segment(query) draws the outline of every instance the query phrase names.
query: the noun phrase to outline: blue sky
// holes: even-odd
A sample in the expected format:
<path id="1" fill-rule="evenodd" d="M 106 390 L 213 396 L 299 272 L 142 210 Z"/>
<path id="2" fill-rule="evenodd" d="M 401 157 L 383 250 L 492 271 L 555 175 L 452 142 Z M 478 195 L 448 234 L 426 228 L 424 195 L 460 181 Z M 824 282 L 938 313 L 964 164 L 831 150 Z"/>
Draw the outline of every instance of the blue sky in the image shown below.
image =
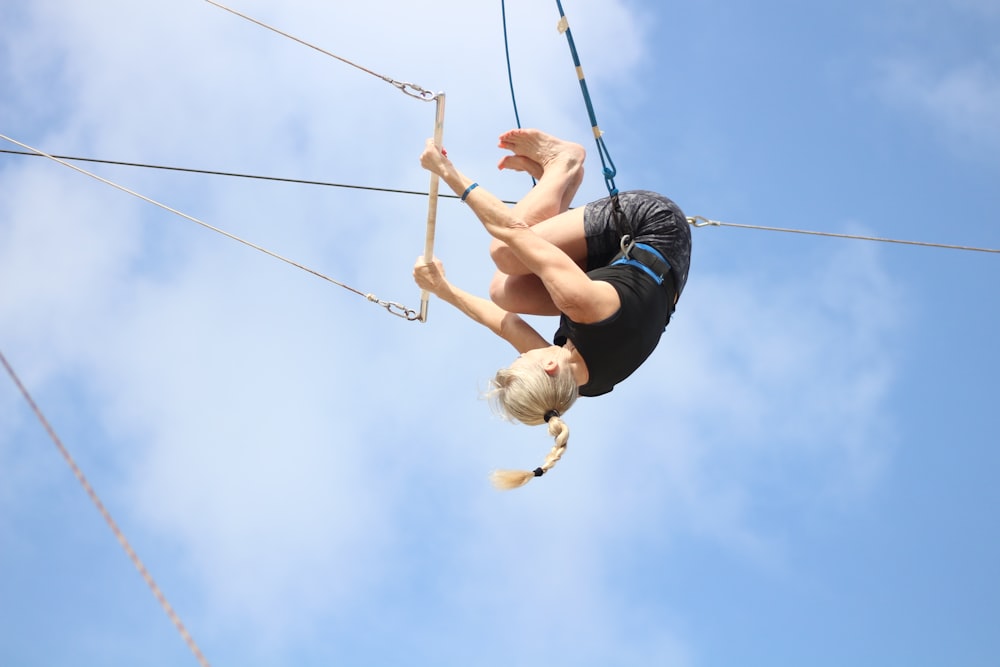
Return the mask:
<path id="1" fill-rule="evenodd" d="M 0 154 L 0 345 L 213 665 L 667 665 L 995 665 L 1000 657 L 998 436 L 997 255 L 724 228 L 696 229 L 690 282 L 658 351 L 639 372 L 607 397 L 582 400 L 566 418 L 572 429 L 568 453 L 551 475 L 513 493 L 496 493 L 486 481 L 490 469 L 537 465 L 551 444 L 543 429 L 504 423 L 478 398 L 488 379 L 514 353 L 437 301 L 426 324 L 404 322 L 348 292 L 47 160 Z M 1000 6 L 991 0 L 875 0 L 827 4 L 616 1 L 564 2 L 621 188 L 659 189 L 690 214 L 731 222 L 1000 248 Z M 427 188 L 417 157 L 433 128 L 433 105 L 407 98 L 383 82 L 200 2 L 12 0 L 0 8 L 0 132 L 53 153 L 414 190 Z M 10 381 L 0 379 L 0 664 L 89 666 L 197 664 Z M 496 136 L 513 125 L 499 4 L 242 0 L 235 7 L 385 75 L 448 94 L 444 142 L 457 165 L 494 193 L 514 200 L 531 184 L 521 175 L 496 172 Z M 423 246 L 427 198 L 95 165 L 90 170 L 367 292 L 416 307 L 420 299 L 409 273 Z M 606 193 L 585 110 L 554 4 L 507 0 L 507 14 L 521 122 L 583 143 L 591 153 L 578 205 Z M 490 273 L 486 233 L 460 203 L 441 200 L 435 247 L 454 282 L 485 295 Z"/>

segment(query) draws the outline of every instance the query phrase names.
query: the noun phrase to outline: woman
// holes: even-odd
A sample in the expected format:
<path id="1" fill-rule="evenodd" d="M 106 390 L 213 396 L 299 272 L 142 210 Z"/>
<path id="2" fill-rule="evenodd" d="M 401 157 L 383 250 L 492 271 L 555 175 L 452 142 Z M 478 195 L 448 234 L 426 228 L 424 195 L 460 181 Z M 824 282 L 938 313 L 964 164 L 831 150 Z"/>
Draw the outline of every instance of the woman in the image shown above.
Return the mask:
<path id="1" fill-rule="evenodd" d="M 516 129 L 501 135 L 499 146 L 513 152 L 501 160 L 499 168 L 528 172 L 538 183 L 512 209 L 460 172 L 438 146 L 429 139 L 420 160 L 423 167 L 439 176 L 470 207 L 493 238 L 489 252 L 498 269 L 490 286 L 491 301 L 476 297 L 449 283 L 439 259 L 429 264 L 419 258 L 413 272 L 417 284 L 485 326 L 514 346 L 521 355 L 493 378 L 490 396 L 505 416 L 531 426 L 546 423 L 556 443 L 543 464 L 533 471 L 499 471 L 493 474 L 494 485 L 506 489 L 515 488 L 548 471 L 561 458 L 570 433 L 562 417 L 579 396 L 602 396 L 636 370 L 655 348 L 687 280 L 691 242 L 690 231 L 684 214 L 670 199 L 649 191 L 626 192 L 573 209 L 568 208 L 583 179 L 584 148 L 534 129 Z M 517 314 L 560 315 L 560 325 L 551 344 Z"/>

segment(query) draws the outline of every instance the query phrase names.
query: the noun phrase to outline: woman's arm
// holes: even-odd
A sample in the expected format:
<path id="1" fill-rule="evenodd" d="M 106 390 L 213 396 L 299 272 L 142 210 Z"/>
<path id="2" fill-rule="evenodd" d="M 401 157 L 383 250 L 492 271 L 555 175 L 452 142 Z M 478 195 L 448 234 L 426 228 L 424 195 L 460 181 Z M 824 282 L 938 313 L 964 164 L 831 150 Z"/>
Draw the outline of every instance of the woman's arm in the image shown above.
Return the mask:
<path id="1" fill-rule="evenodd" d="M 540 278 L 557 308 L 574 322 L 587 324 L 602 321 L 620 310 L 621 302 L 618 293 L 610 283 L 592 280 L 565 252 L 527 228 L 509 228 L 498 238 L 504 242 L 530 271 Z"/>
<path id="2" fill-rule="evenodd" d="M 581 268 L 562 250 L 534 233 L 526 223 L 514 217 L 507 205 L 481 187 L 469 191 L 465 200 L 490 234 L 507 245 L 529 270 L 541 279 L 557 308 L 575 322 L 588 323 L 604 320 L 620 309 L 620 298 L 617 292 L 609 283 L 591 280 Z M 474 182 L 460 172 L 441 150 L 429 139 L 421 156 L 421 165 L 435 173 L 457 194 L 464 193 Z"/>
<path id="3" fill-rule="evenodd" d="M 436 258 L 429 265 L 421 256 L 414 266 L 414 278 L 420 288 L 424 289 L 453 306 L 509 343 L 521 354 L 529 350 L 548 346 L 549 344 L 541 335 L 518 315 L 504 310 L 491 301 L 471 294 L 455 286 L 447 281 L 442 263 Z"/>

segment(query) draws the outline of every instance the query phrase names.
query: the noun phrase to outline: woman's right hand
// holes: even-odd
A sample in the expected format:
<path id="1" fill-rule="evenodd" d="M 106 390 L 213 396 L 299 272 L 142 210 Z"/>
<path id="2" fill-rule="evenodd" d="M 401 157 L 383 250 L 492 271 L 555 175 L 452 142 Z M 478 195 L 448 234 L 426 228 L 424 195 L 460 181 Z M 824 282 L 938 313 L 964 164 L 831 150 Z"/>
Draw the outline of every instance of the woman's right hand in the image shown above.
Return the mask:
<path id="1" fill-rule="evenodd" d="M 444 266 L 440 260 L 435 257 L 429 264 L 422 256 L 417 259 L 414 267 L 413 274 L 415 281 L 420 288 L 433 294 L 439 296 L 440 291 L 447 287 L 448 283 L 446 279 Z"/>
<path id="2" fill-rule="evenodd" d="M 426 140 L 425 147 L 420 159 L 421 164 L 423 168 L 443 178 L 454 168 L 447 156 L 447 152 L 436 144 L 432 138 Z"/>

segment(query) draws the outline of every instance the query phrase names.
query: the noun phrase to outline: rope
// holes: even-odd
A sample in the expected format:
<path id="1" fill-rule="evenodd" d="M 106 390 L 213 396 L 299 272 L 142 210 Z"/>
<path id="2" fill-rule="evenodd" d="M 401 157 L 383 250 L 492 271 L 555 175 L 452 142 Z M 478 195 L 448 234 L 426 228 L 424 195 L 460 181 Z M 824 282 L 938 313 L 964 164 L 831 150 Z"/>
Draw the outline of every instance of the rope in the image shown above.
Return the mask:
<path id="1" fill-rule="evenodd" d="M 506 11 L 505 6 L 505 0 L 501 0 L 502 20 L 508 80 L 510 89 L 514 114 L 517 128 L 521 128 L 521 123 L 516 100 L 510 55 L 510 50 L 508 37 Z"/>
<path id="2" fill-rule="evenodd" d="M 558 25 L 558 30 L 566 35 L 572 58 L 574 63 L 598 150 L 602 165 L 602 169 L 609 195 L 613 197 L 619 192 L 613 180 L 617 173 L 616 169 L 602 137 L 603 133 L 599 128 L 594 109 L 570 27 L 562 6 L 561 0 L 556 0 L 557 7 L 560 14 L 560 21 Z"/>
<path id="3" fill-rule="evenodd" d="M 322 48 L 237 11 L 212 0 L 205 0 L 210 4 L 301 44 L 387 82 L 409 96 L 425 101 L 435 100 L 436 94 L 412 83 L 398 81 L 357 64 L 347 59 L 332 53 Z"/>
<path id="4" fill-rule="evenodd" d="M 0 361 L 41 424 L 44 428 L 93 504 L 102 516 L 116 538 L 179 633 L 202 667 L 210 667 L 210 664 L 172 606 L 107 509 L 77 464 L 27 390 L 0 350 Z"/>
<path id="5" fill-rule="evenodd" d="M 417 313 L 413 310 L 395 302 L 381 300 L 373 294 L 360 291 L 317 271 L 223 230 L 109 180 L 74 165 L 66 161 L 15 140 L 0 133 L 0 138 L 92 178 L 201 226 L 302 270 L 365 298 L 369 301 L 383 307 L 391 314 L 412 321 L 417 319 Z"/>
<path id="6" fill-rule="evenodd" d="M 517 129 L 522 127 L 517 106 L 510 56 L 510 50 L 507 26 L 507 22 L 505 4 L 505 0 L 501 0 L 502 21 L 505 51 L 508 79 L 516 125 Z M 538 181 L 531 175 L 532 186 L 536 185 Z"/>

